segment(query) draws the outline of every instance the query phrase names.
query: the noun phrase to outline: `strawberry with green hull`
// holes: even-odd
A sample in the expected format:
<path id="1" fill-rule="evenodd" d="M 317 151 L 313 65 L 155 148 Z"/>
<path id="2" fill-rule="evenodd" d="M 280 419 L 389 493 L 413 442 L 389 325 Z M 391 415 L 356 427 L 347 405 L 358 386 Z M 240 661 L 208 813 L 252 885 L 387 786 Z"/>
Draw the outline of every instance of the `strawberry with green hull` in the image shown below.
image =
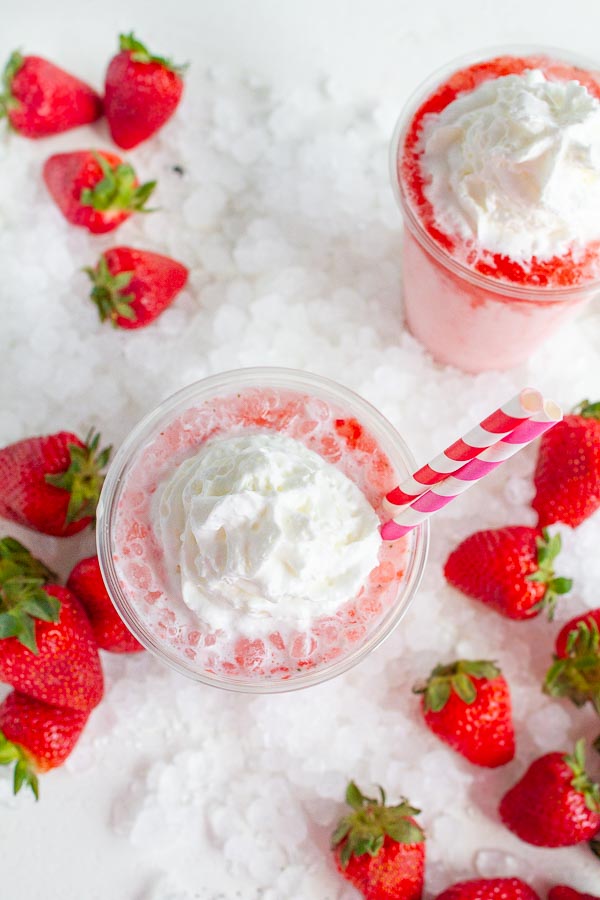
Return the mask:
<path id="1" fill-rule="evenodd" d="M 100 450 L 100 435 L 91 431 L 84 442 L 73 433 L 65 432 L 25 439 L 0 449 L 0 516 L 37 531 L 54 536 L 69 536 L 83 530 L 94 520 L 96 508 L 103 481 L 102 470 L 108 463 L 111 447 Z"/>
<path id="2" fill-rule="evenodd" d="M 13 129 L 23 136 L 35 139 L 52 135 L 96 121 L 102 114 L 102 99 L 91 87 L 52 63 L 38 56 L 24 56 L 17 51 L 12 54 L 3 73 L 3 91 L 0 95 L 0 117 L 5 116 Z"/>
<path id="3" fill-rule="evenodd" d="M 460 882 L 448 888 L 438 895 L 434 900 L 540 900 L 539 896 L 531 887 L 521 880 L 516 878 L 491 878 L 489 879 L 477 879 Z"/>
<path id="4" fill-rule="evenodd" d="M 13 790 L 16 795 L 22 787 L 29 786 L 37 799 L 39 795 L 38 774 L 62 765 L 74 748 L 89 717 L 89 713 L 49 705 L 13 690 L 0 705 L 0 764 L 10 765 L 14 763 Z"/>
<path id="5" fill-rule="evenodd" d="M 536 492 L 532 505 L 538 514 L 540 527 L 546 526 L 555 522 L 560 522 L 576 528 L 600 507 L 600 402 L 592 403 L 584 401 L 569 415 L 542 436 L 534 476 Z"/>
<path id="6" fill-rule="evenodd" d="M 600 900 L 600 896 L 587 893 L 582 893 L 570 887 L 561 885 L 551 888 L 548 894 L 548 900 Z"/>
<path id="7" fill-rule="evenodd" d="M 110 152 L 88 150 L 57 154 L 50 157 L 43 167 L 43 178 L 50 194 L 67 220 L 74 225 L 85 228 L 96 235 L 114 230 L 135 212 L 149 212 L 145 205 L 157 184 L 153 181 L 140 185 L 132 166 L 122 161 L 120 157 Z"/>
<path id="8" fill-rule="evenodd" d="M 82 560 L 75 565 L 68 578 L 67 587 L 78 597 L 86 612 L 99 648 L 116 653 L 132 653 L 144 650 L 144 648 L 130 632 L 115 610 L 104 583 L 97 556 L 93 556 Z"/>
<path id="9" fill-rule="evenodd" d="M 568 697 L 578 708 L 590 702 L 600 717 L 600 608 L 572 618 L 561 630 L 556 638 L 554 661 L 547 673 L 544 684 L 544 691 L 551 696 L 560 697 Z"/>
<path id="10" fill-rule="evenodd" d="M 550 537 L 547 531 L 540 532 L 535 529 L 523 526 L 510 526 L 499 529 L 478 531 L 467 538 L 448 556 L 443 573 L 450 584 L 467 595 L 486 604 L 508 618 L 522 620 L 535 617 L 545 608 L 551 620 L 559 596 L 568 592 L 572 586 L 571 579 L 554 576 L 553 563 L 561 548 L 561 539 L 559 533 Z"/>
<path id="11" fill-rule="evenodd" d="M 535 760 L 519 781 L 503 796 L 499 808 L 500 817 L 506 826 L 523 841 L 537 846 L 552 847 L 571 846 L 592 839 L 600 829 L 600 786 L 590 780 L 585 769 L 584 740 L 578 740 L 573 756 L 558 752 L 547 754 Z"/>
<path id="12" fill-rule="evenodd" d="M 515 739 L 508 684 L 495 664 L 489 661 L 460 660 L 448 665 L 438 665 L 432 672 L 427 682 L 414 688 L 414 692 L 422 695 L 422 708 L 425 721 L 430 730 L 443 741 L 475 765 L 493 768 L 506 764 L 515 757 Z"/>
<path id="13" fill-rule="evenodd" d="M 421 900 L 423 888 L 425 860 L 425 834 L 413 817 L 420 811 L 410 806 L 404 799 L 396 806 L 387 806 L 384 791 L 380 788 L 380 799 L 365 797 L 353 781 L 349 783 L 346 793 L 346 801 L 352 811 L 341 819 L 332 836 L 331 843 L 338 869 L 343 876 L 360 891 L 367 900 Z"/>
<path id="14" fill-rule="evenodd" d="M 104 252 L 95 268 L 85 268 L 93 284 L 91 299 L 96 303 L 101 321 L 110 320 L 113 325 L 127 329 L 141 328 L 151 323 L 168 307 L 187 282 L 188 270 L 180 263 L 163 255 L 127 247 L 115 247 Z"/>
<path id="15" fill-rule="evenodd" d="M 143 44 L 132 33 L 120 36 L 120 51 L 110 62 L 106 73 L 104 102 L 106 115 L 112 138 L 118 146 L 128 149 L 136 146 L 157 132 L 172 116 L 180 101 L 183 89 L 182 74 L 185 67 L 175 65 L 168 59 L 152 55 Z"/>
<path id="16" fill-rule="evenodd" d="M 53 574 L 16 541 L 8 538 L 0 542 L 0 679 L 20 692 L 45 703 L 87 713 L 99 703 L 103 694 L 103 677 L 96 643 L 91 626 L 80 603 L 70 590 L 50 582 Z"/>

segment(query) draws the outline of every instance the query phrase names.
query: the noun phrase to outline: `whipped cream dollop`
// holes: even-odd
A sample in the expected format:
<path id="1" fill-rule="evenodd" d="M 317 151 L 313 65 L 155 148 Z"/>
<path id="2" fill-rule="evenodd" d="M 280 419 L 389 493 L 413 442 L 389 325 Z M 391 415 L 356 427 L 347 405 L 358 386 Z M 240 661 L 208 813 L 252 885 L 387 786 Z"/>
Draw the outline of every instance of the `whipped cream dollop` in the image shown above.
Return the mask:
<path id="1" fill-rule="evenodd" d="M 276 623 L 307 623 L 312 617 L 331 613 L 355 595 L 377 563 L 380 544 L 379 519 L 360 489 L 337 468 L 295 440 L 279 434 L 262 432 L 208 441 L 196 454 L 179 465 L 156 492 L 153 511 L 156 534 L 162 541 L 167 570 L 175 575 L 171 588 L 179 590 L 185 603 L 207 626 L 235 631 L 241 616 L 248 632 L 248 622 L 269 627 Z"/>
<path id="2" fill-rule="evenodd" d="M 456 234 L 488 251 L 505 255 L 522 263 L 535 256 L 539 261 L 560 255 L 600 239 L 600 103 L 579 81 L 549 81 L 539 69 L 486 81 L 472 91 L 461 94 L 440 113 L 425 117 L 422 135 L 422 172 L 429 182 L 424 191 L 434 210 L 437 225 L 448 234 Z"/>

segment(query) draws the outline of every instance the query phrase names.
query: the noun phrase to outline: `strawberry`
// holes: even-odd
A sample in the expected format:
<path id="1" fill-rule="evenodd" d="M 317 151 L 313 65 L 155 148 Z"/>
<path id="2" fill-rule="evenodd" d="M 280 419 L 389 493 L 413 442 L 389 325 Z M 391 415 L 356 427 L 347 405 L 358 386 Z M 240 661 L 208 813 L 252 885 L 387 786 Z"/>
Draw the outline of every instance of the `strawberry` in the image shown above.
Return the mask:
<path id="1" fill-rule="evenodd" d="M 97 306 L 101 322 L 110 319 L 113 325 L 128 329 L 140 328 L 152 322 L 168 307 L 187 281 L 188 271 L 183 265 L 168 257 L 147 251 L 124 247 L 116 247 L 103 252 L 95 269 L 85 268 L 93 284 L 91 298 Z"/>
<path id="2" fill-rule="evenodd" d="M 445 890 L 434 899 L 436 900 L 540 900 L 539 896 L 529 885 L 517 878 L 494 878 L 490 879 L 476 879 L 457 883 Z"/>
<path id="3" fill-rule="evenodd" d="M 93 521 L 103 479 L 101 472 L 110 457 L 111 447 L 99 451 L 100 435 L 90 432 L 84 442 L 71 432 L 60 432 L 52 435 L 28 438 L 0 449 L 0 516 L 32 529 L 55 536 L 68 536 L 81 531 Z"/>
<path id="4" fill-rule="evenodd" d="M 0 764 L 16 763 L 14 771 L 13 790 L 16 795 L 24 784 L 29 786 L 37 799 L 39 795 L 37 773 L 44 772 L 61 765 L 71 753 L 87 721 L 89 713 L 75 710 L 51 706 L 13 690 L 0 705 Z"/>
<path id="5" fill-rule="evenodd" d="M 6 116 L 11 126 L 20 134 L 29 138 L 40 138 L 62 132 L 94 121 L 102 115 L 102 99 L 91 87 L 45 59 L 35 56 L 23 56 L 18 52 L 14 52 L 7 63 L 3 75 L 3 92 L 0 96 L 0 117 Z"/>
<path id="6" fill-rule="evenodd" d="M 550 889 L 548 896 L 548 900 L 600 900 L 599 895 L 592 895 L 588 893 L 582 893 L 570 887 L 562 885 L 558 885 Z"/>
<path id="7" fill-rule="evenodd" d="M 544 684 L 544 691 L 551 696 L 566 696 L 579 708 L 589 701 L 600 716 L 600 608 L 572 618 L 561 630 L 556 639 L 554 662 L 547 672 Z"/>
<path id="8" fill-rule="evenodd" d="M 82 560 L 75 565 L 68 578 L 67 587 L 77 596 L 84 608 L 91 624 L 95 639 L 99 648 L 116 653 L 128 653 L 142 651 L 144 648 L 130 632 L 117 613 L 104 584 L 97 555 Z"/>
<path id="9" fill-rule="evenodd" d="M 0 541 L 0 679 L 22 693 L 48 704 L 88 712 L 99 703 L 103 693 L 103 679 L 97 647 L 90 624 L 80 603 L 71 591 L 52 583 L 52 573 L 30 555 L 27 549 L 11 538 Z"/>
<path id="10" fill-rule="evenodd" d="M 106 73 L 104 102 L 106 115 L 113 140 L 118 146 L 128 149 L 134 147 L 158 131 L 173 114 L 181 98 L 183 87 L 182 74 L 185 67 L 176 66 L 168 59 L 151 55 L 145 46 L 131 34 L 119 36 L 120 51 L 110 62 Z"/>
<path id="11" fill-rule="evenodd" d="M 573 756 L 557 752 L 544 755 L 533 762 L 523 776 L 502 798 L 499 808 L 501 818 L 507 827 L 523 841 L 539 846 L 554 847 L 569 846 L 591 839 L 600 828 L 600 786 L 589 779 L 585 770 L 584 740 L 578 740 Z"/>
<path id="12" fill-rule="evenodd" d="M 558 596 L 571 590 L 572 580 L 555 576 L 552 565 L 561 548 L 561 539 L 559 533 L 550 538 L 546 530 L 541 533 L 532 528 L 521 526 L 510 526 L 495 530 L 483 530 L 470 535 L 451 553 L 445 564 L 444 573 L 449 583 L 469 596 L 482 602 L 509 618 L 520 620 L 537 616 L 544 607 L 548 610 L 548 617 L 552 619 Z"/>
<path id="13" fill-rule="evenodd" d="M 341 819 L 332 836 L 331 843 L 338 869 L 344 877 L 360 891 L 367 900 L 421 900 L 423 888 L 425 859 L 425 834 L 412 817 L 419 812 L 404 799 L 397 806 L 386 806 L 384 790 L 380 788 L 380 800 L 364 796 L 353 781 L 349 783 L 346 793 L 346 801 L 353 811 Z"/>
<path id="14" fill-rule="evenodd" d="M 572 527 L 578 526 L 600 507 L 600 402 L 592 403 L 584 401 L 574 411 L 541 437 L 534 479 L 536 493 L 532 505 L 538 514 L 540 527 L 544 527 L 555 522 L 561 522 Z"/>
<path id="15" fill-rule="evenodd" d="M 487 767 L 495 767 L 506 764 L 513 759 L 515 752 L 515 741 L 512 720 L 510 695 L 508 685 L 497 666 L 493 662 L 461 660 L 448 665 L 439 665 L 435 667 L 426 683 L 414 688 L 415 693 L 422 693 L 422 708 L 426 724 L 434 734 L 474 764 Z"/>
<path id="16" fill-rule="evenodd" d="M 94 234 L 106 233 L 115 229 L 137 211 L 149 212 L 145 205 L 156 185 L 156 181 L 139 184 L 133 167 L 111 152 L 87 150 L 56 154 L 47 159 L 43 169 L 43 177 L 50 194 L 67 220 L 73 224 L 87 229 Z"/>

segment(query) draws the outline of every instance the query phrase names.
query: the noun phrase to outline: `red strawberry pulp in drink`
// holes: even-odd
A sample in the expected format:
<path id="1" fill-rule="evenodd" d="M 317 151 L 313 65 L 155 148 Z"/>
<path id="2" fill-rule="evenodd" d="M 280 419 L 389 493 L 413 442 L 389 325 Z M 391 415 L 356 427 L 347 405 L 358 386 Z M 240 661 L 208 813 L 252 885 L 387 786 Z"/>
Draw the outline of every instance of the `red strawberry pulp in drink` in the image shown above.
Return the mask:
<path id="1" fill-rule="evenodd" d="M 490 250 L 473 238 L 465 238 L 443 226 L 427 194 L 430 179 L 423 169 L 423 127 L 457 99 L 491 80 L 538 69 L 551 82 L 579 82 L 593 98 L 600 100 L 600 75 L 552 58 L 542 53 L 528 56 L 501 56 L 459 69 L 421 99 L 394 145 L 395 182 L 406 224 L 403 258 L 404 294 L 409 327 L 439 361 L 453 364 L 467 371 L 508 368 L 527 358 L 535 348 L 584 302 L 593 295 L 600 280 L 600 241 L 593 241 L 549 258 L 516 259 Z"/>
<path id="2" fill-rule="evenodd" d="M 288 679 L 298 672 L 318 668 L 348 653 L 361 644 L 395 604 L 414 536 L 393 543 L 381 542 L 378 561 L 356 596 L 350 597 L 333 615 L 315 616 L 307 627 L 280 626 L 274 613 L 272 630 L 260 636 L 237 629 L 231 632 L 207 627 L 171 588 L 167 563 L 154 521 L 152 502 L 155 492 L 181 463 L 195 455 L 207 441 L 253 433 L 276 432 L 298 441 L 341 470 L 360 489 L 382 521 L 386 519 L 381 500 L 398 481 L 392 463 L 366 428 L 353 416 L 318 397 L 284 388 L 249 388 L 207 400 L 178 414 L 139 450 L 128 470 L 116 509 L 113 528 L 113 558 L 121 589 L 136 613 L 159 643 L 203 673 L 252 679 Z"/>

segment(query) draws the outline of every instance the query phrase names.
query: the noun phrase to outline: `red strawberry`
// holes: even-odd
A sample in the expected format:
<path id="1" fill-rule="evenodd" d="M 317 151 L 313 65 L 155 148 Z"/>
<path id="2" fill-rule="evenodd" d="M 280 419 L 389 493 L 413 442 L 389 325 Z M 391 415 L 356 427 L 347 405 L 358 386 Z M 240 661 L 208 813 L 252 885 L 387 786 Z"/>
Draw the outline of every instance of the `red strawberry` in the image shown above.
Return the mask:
<path id="1" fill-rule="evenodd" d="M 111 152 L 87 150 L 56 154 L 50 157 L 44 165 L 43 176 L 48 190 L 67 220 L 73 224 L 87 229 L 94 234 L 106 233 L 115 229 L 136 211 L 147 212 L 145 205 L 156 185 L 156 180 L 140 185 L 132 166 Z"/>
<path id="2" fill-rule="evenodd" d="M 115 610 L 104 583 L 96 555 L 82 560 L 75 565 L 68 578 L 67 586 L 78 598 L 84 607 L 92 627 L 95 639 L 99 647 L 105 650 L 117 653 L 128 653 L 142 651 L 144 648 L 130 632 Z"/>
<path id="3" fill-rule="evenodd" d="M 539 895 L 524 882 L 516 878 L 495 878 L 491 879 L 476 879 L 458 883 L 445 890 L 434 899 L 436 900 L 540 900 Z"/>
<path id="4" fill-rule="evenodd" d="M 100 435 L 90 432 L 84 442 L 71 432 L 60 432 L 52 435 L 28 438 L 0 449 L 0 516 L 41 532 L 56 536 L 69 536 L 82 530 L 93 521 L 103 478 L 100 472 L 107 464 L 111 450 L 110 446 L 99 452 Z"/>
<path id="5" fill-rule="evenodd" d="M 436 667 L 425 684 L 414 689 L 416 693 L 423 694 L 422 707 L 426 724 L 434 734 L 474 764 L 489 767 L 504 765 L 514 758 L 515 742 L 511 711 L 511 703 L 508 685 L 497 666 L 493 662 L 460 660 L 449 665 Z"/>
<path id="6" fill-rule="evenodd" d="M 67 589 L 51 583 L 52 573 L 15 540 L 8 538 L 0 541 L 0 679 L 23 693 L 48 704 L 89 712 L 103 696 L 103 679 L 97 647 L 90 624 L 77 598 Z"/>
<path id="7" fill-rule="evenodd" d="M 332 836 L 332 845 L 338 869 L 368 900 L 421 900 L 423 888 L 425 859 L 425 834 L 412 817 L 419 811 L 409 805 L 403 798 L 397 806 L 385 806 L 385 792 L 380 788 L 381 800 L 365 797 L 354 783 L 350 781 L 346 793 L 346 801 L 353 811 L 341 819 Z"/>
<path id="8" fill-rule="evenodd" d="M 132 148 L 148 138 L 159 130 L 173 114 L 181 98 L 183 87 L 181 75 L 185 67 L 177 67 L 168 59 L 151 55 L 145 46 L 131 34 L 120 36 L 120 52 L 111 60 L 106 73 L 104 104 L 106 115 L 113 140 L 122 148 Z"/>
<path id="9" fill-rule="evenodd" d="M 592 782 L 586 774 L 584 740 L 578 740 L 573 756 L 557 752 L 548 754 L 536 759 L 522 777 L 502 798 L 499 808 L 500 815 L 505 825 L 523 841 L 539 846 L 554 847 L 569 846 L 591 839 L 600 828 L 600 786 Z"/>
<path id="10" fill-rule="evenodd" d="M 23 56 L 18 52 L 13 52 L 3 73 L 4 92 L 0 95 L 0 117 L 6 115 L 11 126 L 24 137 L 39 138 L 55 134 L 95 121 L 102 115 L 102 99 L 91 87 L 45 59 L 35 56 Z"/>
<path id="11" fill-rule="evenodd" d="M 51 706 L 13 690 L 0 705 L 0 764 L 16 763 L 14 773 L 13 788 L 15 795 L 23 785 L 28 785 L 38 799 L 38 783 L 37 774 L 61 765 L 74 749 L 90 713 Z"/>
<path id="12" fill-rule="evenodd" d="M 536 493 L 532 505 L 538 514 L 540 527 L 556 522 L 561 522 L 575 528 L 600 507 L 600 402 L 591 404 L 586 400 L 573 412 L 542 436 L 534 478 Z"/>
<path id="13" fill-rule="evenodd" d="M 547 673 L 544 685 L 544 691 L 551 696 L 567 696 L 578 708 L 590 701 L 600 716 L 600 608 L 572 618 L 557 635 L 554 661 Z"/>
<path id="14" fill-rule="evenodd" d="M 548 900 L 600 900 L 600 897 L 586 893 L 582 893 L 574 889 L 567 886 L 559 885 L 550 889 L 548 896 Z"/>
<path id="15" fill-rule="evenodd" d="M 547 608 L 549 617 L 552 618 L 558 596 L 569 591 L 572 585 L 571 579 L 555 577 L 552 565 L 561 548 L 561 539 L 559 533 L 550 538 L 545 530 L 541 535 L 533 527 L 511 526 L 495 530 L 482 530 L 466 538 L 450 555 L 445 563 L 444 574 L 449 583 L 471 597 L 483 602 L 508 618 L 521 620 L 536 616 L 543 608 Z"/>
<path id="16" fill-rule="evenodd" d="M 101 321 L 110 319 L 113 325 L 128 329 L 140 328 L 152 322 L 168 307 L 187 281 L 188 271 L 183 265 L 168 257 L 151 252 L 125 247 L 116 247 L 103 252 L 95 269 L 86 268 L 94 286 L 90 297 L 97 305 Z"/>

